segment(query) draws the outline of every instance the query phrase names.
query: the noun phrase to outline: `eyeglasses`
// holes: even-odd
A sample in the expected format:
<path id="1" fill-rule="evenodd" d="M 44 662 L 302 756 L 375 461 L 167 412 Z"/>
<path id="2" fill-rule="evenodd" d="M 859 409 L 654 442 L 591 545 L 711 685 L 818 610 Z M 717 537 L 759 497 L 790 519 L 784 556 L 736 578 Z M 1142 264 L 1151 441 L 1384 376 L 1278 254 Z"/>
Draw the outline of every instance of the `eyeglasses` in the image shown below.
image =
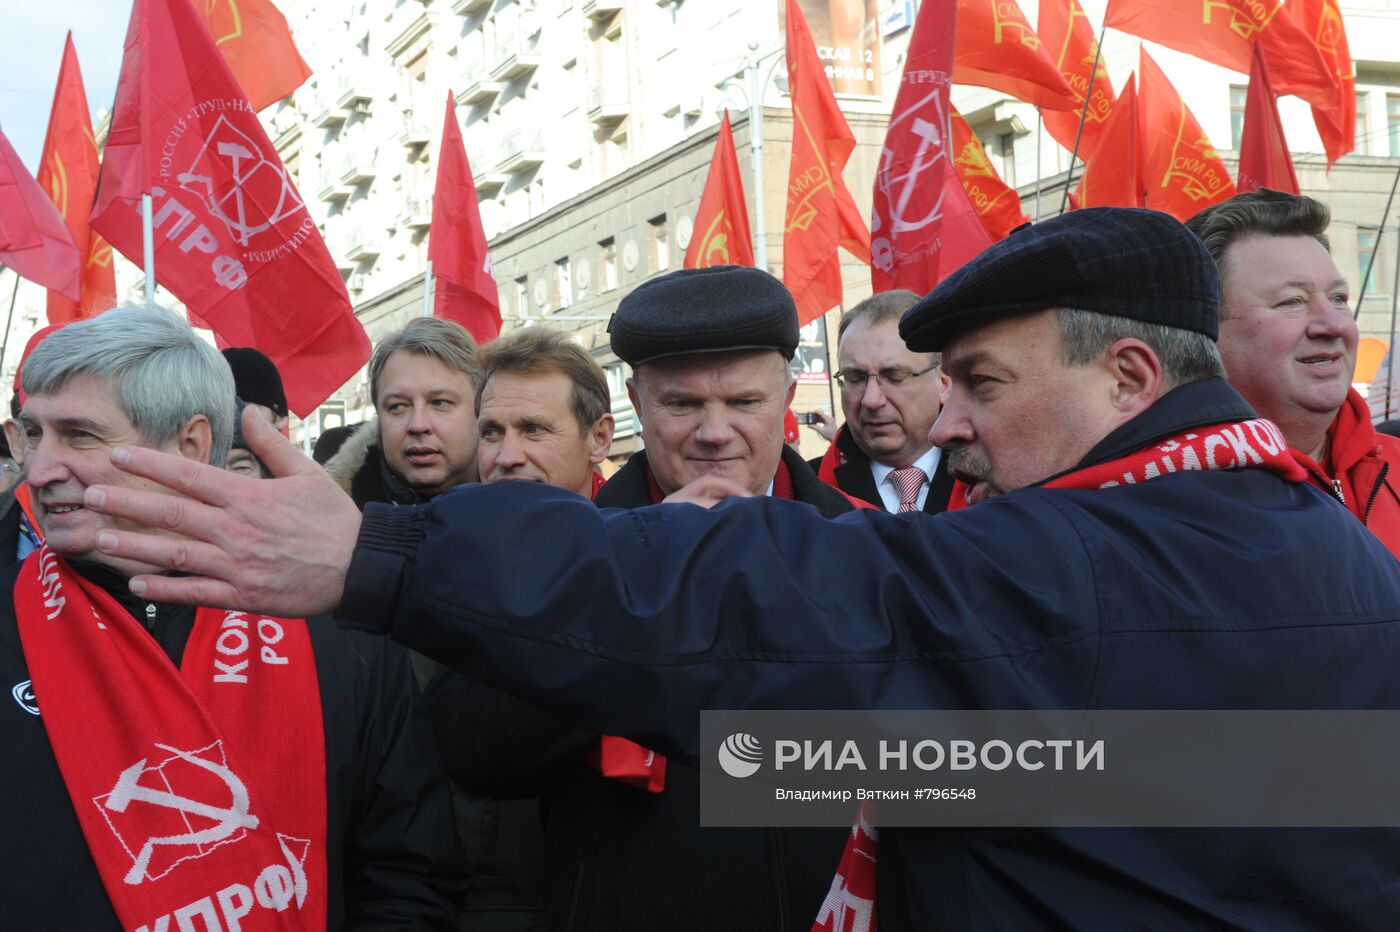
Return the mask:
<path id="1" fill-rule="evenodd" d="M 859 370 L 842 370 L 834 373 L 835 380 L 843 389 L 862 390 L 866 387 L 868 381 L 873 377 L 882 388 L 898 388 L 913 379 L 939 368 L 936 362 L 923 370 L 913 371 L 906 368 L 887 368 L 874 373 L 869 373 Z"/>

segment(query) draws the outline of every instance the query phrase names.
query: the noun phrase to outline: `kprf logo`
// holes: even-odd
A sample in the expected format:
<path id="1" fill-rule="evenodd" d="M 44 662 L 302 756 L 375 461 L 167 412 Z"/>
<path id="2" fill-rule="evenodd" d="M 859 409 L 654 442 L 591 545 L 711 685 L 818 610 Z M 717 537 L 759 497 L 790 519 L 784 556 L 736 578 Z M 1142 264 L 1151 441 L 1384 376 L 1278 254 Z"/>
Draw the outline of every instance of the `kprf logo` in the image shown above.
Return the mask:
<path id="1" fill-rule="evenodd" d="M 722 742 L 718 751 L 718 757 L 721 768 L 727 775 L 736 778 L 746 778 L 756 773 L 762 764 L 763 750 L 761 743 L 754 737 L 746 733 L 736 733 L 731 735 Z"/>

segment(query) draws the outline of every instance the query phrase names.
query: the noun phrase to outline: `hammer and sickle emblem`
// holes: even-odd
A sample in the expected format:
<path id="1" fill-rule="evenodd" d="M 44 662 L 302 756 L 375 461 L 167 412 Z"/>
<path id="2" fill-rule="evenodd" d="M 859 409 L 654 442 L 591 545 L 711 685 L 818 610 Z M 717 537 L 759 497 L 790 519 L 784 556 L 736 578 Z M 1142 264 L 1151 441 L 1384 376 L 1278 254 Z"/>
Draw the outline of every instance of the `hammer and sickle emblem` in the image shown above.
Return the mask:
<path id="1" fill-rule="evenodd" d="M 114 788 L 104 804 L 107 809 L 123 813 L 133 801 L 177 810 L 213 820 L 218 823 L 207 828 L 182 834 L 147 838 L 132 867 L 123 879 L 126 884 L 137 885 L 143 881 L 156 845 L 197 845 L 222 841 L 241 828 L 256 828 L 260 819 L 249 812 L 249 799 L 246 786 L 236 774 L 226 766 L 162 744 L 157 747 L 213 774 L 223 781 L 230 793 L 230 806 L 223 808 L 141 785 L 139 780 L 146 767 L 146 759 L 142 759 L 121 773 Z"/>

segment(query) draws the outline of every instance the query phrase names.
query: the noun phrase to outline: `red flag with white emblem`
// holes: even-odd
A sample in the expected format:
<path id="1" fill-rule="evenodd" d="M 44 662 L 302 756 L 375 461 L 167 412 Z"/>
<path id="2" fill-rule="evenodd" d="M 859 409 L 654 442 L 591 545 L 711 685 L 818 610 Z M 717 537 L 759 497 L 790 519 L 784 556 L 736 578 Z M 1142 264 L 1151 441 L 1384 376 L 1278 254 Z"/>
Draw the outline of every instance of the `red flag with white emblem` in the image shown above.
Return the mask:
<path id="1" fill-rule="evenodd" d="M 435 187 L 428 253 L 435 277 L 434 316 L 456 322 L 468 330 L 479 344 L 488 342 L 500 334 L 502 321 L 497 284 L 494 278 L 475 187 L 460 127 L 456 117 L 454 96 L 449 90 Z"/>
<path id="2" fill-rule="evenodd" d="M 135 0 L 91 225 L 137 265 L 143 263 L 141 195 L 152 196 L 155 277 L 229 345 L 258 348 L 278 365 L 291 409 L 305 418 L 368 361 L 369 341 L 351 308 L 346 288 L 316 225 L 256 115 L 189 0 Z"/>

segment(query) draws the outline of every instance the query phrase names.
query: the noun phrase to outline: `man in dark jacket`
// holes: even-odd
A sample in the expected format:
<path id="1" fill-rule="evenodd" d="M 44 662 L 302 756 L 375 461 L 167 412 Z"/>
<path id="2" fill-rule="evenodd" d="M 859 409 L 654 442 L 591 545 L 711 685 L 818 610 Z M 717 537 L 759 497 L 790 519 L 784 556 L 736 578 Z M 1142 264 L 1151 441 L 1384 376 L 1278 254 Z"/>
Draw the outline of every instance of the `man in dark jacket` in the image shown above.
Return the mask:
<path id="1" fill-rule="evenodd" d="M 94 539 L 111 522 L 80 506 L 85 486 L 114 478 L 107 452 L 114 443 L 147 444 L 197 462 L 223 463 L 232 433 L 233 384 L 225 363 L 179 319 L 162 309 L 119 309 L 51 335 L 24 365 L 27 400 L 21 414 L 34 510 L 47 544 L 25 562 L 0 571 L 0 675 L 12 700 L 0 710 L 1 782 L 8 790 L 0 834 L 13 842 L 0 877 L 5 924 L 14 928 L 113 929 L 185 927 L 196 914 L 212 928 L 272 929 L 277 911 L 294 907 L 307 926 L 356 929 L 450 929 L 464 880 L 444 773 L 404 650 L 382 638 L 338 633 L 325 625 L 153 602 L 132 596 L 127 577 L 151 567 L 97 553 Z M 285 856 L 243 870 L 258 845 Z M 69 636 L 58 645 L 46 637 L 60 625 Z M 31 590 L 42 572 L 42 601 Z"/>
<path id="2" fill-rule="evenodd" d="M 1331 218 L 1327 206 L 1313 199 L 1266 189 L 1240 194 L 1193 217 L 1187 224 L 1206 244 L 1218 266 L 1222 281 L 1220 349 L 1232 384 L 1257 412 L 1278 424 L 1291 447 L 1303 454 L 1313 483 L 1335 496 L 1400 558 L 1400 440 L 1375 432 L 1365 399 L 1352 387 L 1359 333 L 1348 299 L 1349 287 L 1332 259 L 1326 233 Z"/>
<path id="3" fill-rule="evenodd" d="M 493 794 L 543 793 L 547 847 L 545 928 L 580 930 L 719 928 L 760 932 L 809 929 L 839 861 L 843 831 L 700 829 L 698 771 L 618 737 L 586 731 L 462 678 L 429 695 L 446 755 L 469 788 Z M 629 387 L 646 443 L 593 497 L 597 507 L 631 509 L 654 504 L 700 475 L 724 474 L 754 493 L 807 502 L 828 518 L 853 510 L 843 495 L 823 484 L 783 441 L 783 419 L 795 386 L 788 365 L 799 335 L 791 296 L 775 278 L 757 270 L 722 267 L 672 273 L 641 285 L 621 302 L 611 327 L 614 352 L 634 368 Z M 507 410 L 521 423 L 542 425 L 554 420 L 535 409 L 503 408 L 491 393 L 499 378 L 488 370 L 481 400 L 483 476 L 496 473 L 497 447 L 504 445 Z M 599 372 L 594 406 L 567 424 L 567 437 L 589 438 L 608 396 Z M 580 492 L 590 464 L 586 446 L 575 453 L 572 488 Z M 558 337 L 521 335 L 514 339 L 548 345 Z M 495 356 L 515 357 L 509 344 L 487 350 Z M 548 351 L 537 345 L 529 357 L 540 361 Z M 701 327 L 720 317 L 724 327 Z"/>
<path id="4" fill-rule="evenodd" d="M 299 511 L 274 517 L 249 489 L 213 490 L 212 474 L 189 475 L 172 459 L 133 449 L 128 467 L 193 493 L 175 543 L 137 534 L 112 534 L 111 552 L 142 552 L 167 564 L 183 553 L 197 577 L 135 581 L 163 597 L 241 599 L 282 612 L 338 607 L 342 620 L 377 629 L 574 720 L 695 762 L 700 754 L 697 710 L 734 708 L 967 709 L 1400 709 L 1400 563 L 1338 503 L 1308 482 L 1274 426 L 1260 420 L 1223 379 L 1215 345 L 1220 284 L 1208 252 L 1181 224 L 1158 212 L 1103 207 L 1075 211 L 1009 236 L 951 275 L 903 319 L 900 332 L 914 351 L 941 351 L 949 389 L 934 435 L 974 504 L 968 510 L 903 520 L 866 510 L 824 522 L 804 508 L 764 498 L 701 508 L 600 512 L 566 494 L 534 487 L 467 490 L 421 509 L 332 510 L 324 478 L 267 428 L 250 438 L 278 476 L 275 503 Z M 889 828 L 879 835 L 880 929 L 1241 928 L 1256 929 L 1393 928 L 1400 913 L 1400 834 L 1396 830 L 1056 829 L 938 830 Z M 89 506 L 138 517 L 160 508 L 157 496 L 106 488 L 88 496 Z M 489 543 L 456 528 L 466 517 L 493 530 Z"/>
<path id="5" fill-rule="evenodd" d="M 898 334 L 898 318 L 919 300 L 911 291 L 898 290 L 872 295 L 843 314 L 838 330 L 839 368 L 833 376 L 840 386 L 844 421 L 825 456 L 808 462 L 822 480 L 863 501 L 891 513 L 921 511 L 931 514 L 945 510 L 954 484 L 940 451 L 928 438 L 939 411 L 938 353 L 912 353 Z"/>

